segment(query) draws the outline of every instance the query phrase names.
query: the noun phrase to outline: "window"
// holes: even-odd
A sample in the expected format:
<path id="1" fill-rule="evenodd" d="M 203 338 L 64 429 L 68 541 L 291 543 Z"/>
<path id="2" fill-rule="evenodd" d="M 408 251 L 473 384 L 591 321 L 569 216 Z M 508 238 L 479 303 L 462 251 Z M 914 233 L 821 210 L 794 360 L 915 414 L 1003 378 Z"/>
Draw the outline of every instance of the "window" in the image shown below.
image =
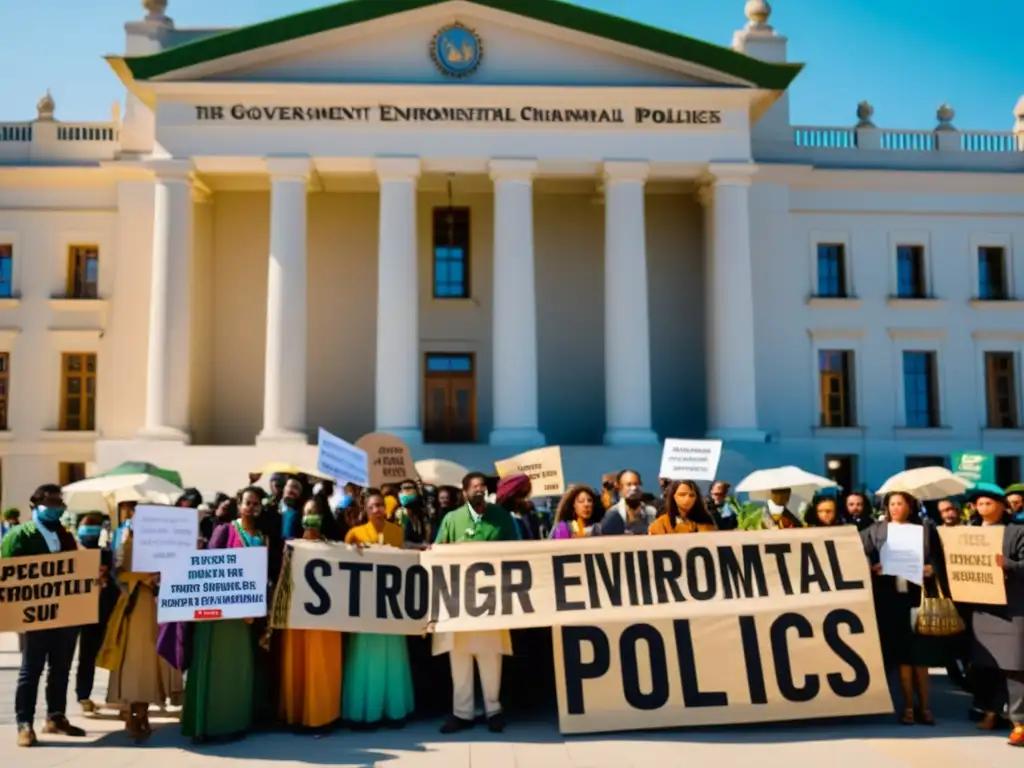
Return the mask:
<path id="1" fill-rule="evenodd" d="M 978 293 L 978 298 L 982 300 L 1004 300 L 1009 298 L 1008 283 L 1006 267 L 1006 252 L 1003 247 L 989 246 L 983 246 L 978 248 L 978 276 L 979 280 Z"/>
<path id="2" fill-rule="evenodd" d="M 939 411 L 936 358 L 935 352 L 921 351 L 904 351 L 903 356 L 903 370 L 906 426 L 913 428 L 933 428 L 939 426 Z"/>
<path id="3" fill-rule="evenodd" d="M 10 362 L 9 357 L 9 353 L 0 353 L 0 431 L 6 431 L 8 427 L 9 393 L 9 368 Z"/>
<path id="4" fill-rule="evenodd" d="M 846 350 L 820 350 L 819 355 L 819 377 L 820 427 L 853 427 L 856 423 L 854 410 L 853 383 L 853 352 Z"/>
<path id="5" fill-rule="evenodd" d="M 433 223 L 433 250 L 434 254 L 433 297 L 439 299 L 464 299 L 470 297 L 469 267 L 470 221 L 468 208 L 443 208 L 434 210 Z"/>
<path id="6" fill-rule="evenodd" d="M 86 466 L 84 463 L 64 462 L 59 463 L 59 471 L 60 485 L 65 486 L 72 483 L 77 482 L 86 478 Z"/>
<path id="7" fill-rule="evenodd" d="M 995 456 L 995 483 L 1003 488 L 1012 485 L 1021 481 L 1021 461 L 1020 456 Z"/>
<path id="8" fill-rule="evenodd" d="M 905 456 L 905 470 L 924 468 L 937 466 L 949 469 L 949 458 L 941 456 Z"/>
<path id="9" fill-rule="evenodd" d="M 1015 354 L 1008 352 L 985 352 L 985 360 L 987 427 L 993 429 L 1015 429 L 1019 427 L 1018 408 L 1018 397 L 1015 366 Z"/>
<path id="10" fill-rule="evenodd" d="M 927 294 L 925 275 L 925 261 L 924 248 L 919 245 L 898 245 L 897 250 L 897 298 L 903 298 L 916 299 L 925 298 Z"/>
<path id="11" fill-rule="evenodd" d="M 98 299 L 98 275 L 99 263 L 98 246 L 89 246 L 74 245 L 69 248 L 69 261 L 66 297 L 78 299 Z"/>
<path id="12" fill-rule="evenodd" d="M 62 383 L 60 429 L 64 431 L 95 431 L 96 380 L 97 366 L 96 353 L 65 353 L 62 357 Z"/>
<path id="13" fill-rule="evenodd" d="M 841 244 L 831 244 L 819 243 L 817 247 L 817 296 L 829 298 L 847 298 L 845 251 L 845 246 Z"/>
<path id="14" fill-rule="evenodd" d="M 0 244 L 0 299 L 9 298 L 13 298 L 13 247 L 9 244 Z"/>
<path id="15" fill-rule="evenodd" d="M 439 443 L 469 443 L 476 442 L 475 377 L 473 356 L 468 354 L 428 354 L 426 358 L 424 412 L 424 441 Z"/>

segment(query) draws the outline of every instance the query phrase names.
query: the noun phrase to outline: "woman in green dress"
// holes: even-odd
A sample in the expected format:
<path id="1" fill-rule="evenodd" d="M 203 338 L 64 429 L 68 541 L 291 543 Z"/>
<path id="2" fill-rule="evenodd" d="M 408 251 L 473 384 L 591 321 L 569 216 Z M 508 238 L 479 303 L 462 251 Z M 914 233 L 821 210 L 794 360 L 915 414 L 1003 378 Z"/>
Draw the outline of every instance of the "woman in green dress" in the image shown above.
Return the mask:
<path id="1" fill-rule="evenodd" d="M 251 620 L 224 620 L 195 623 L 191 660 L 186 681 L 185 701 L 181 722 L 182 733 L 199 743 L 212 739 L 242 738 L 251 730 L 260 695 L 255 659 L 256 639 Z M 217 549 L 265 546 L 264 538 L 258 531 L 256 517 L 261 508 L 261 497 L 256 488 L 247 488 L 240 494 L 238 519 L 215 528 L 208 549 Z"/>

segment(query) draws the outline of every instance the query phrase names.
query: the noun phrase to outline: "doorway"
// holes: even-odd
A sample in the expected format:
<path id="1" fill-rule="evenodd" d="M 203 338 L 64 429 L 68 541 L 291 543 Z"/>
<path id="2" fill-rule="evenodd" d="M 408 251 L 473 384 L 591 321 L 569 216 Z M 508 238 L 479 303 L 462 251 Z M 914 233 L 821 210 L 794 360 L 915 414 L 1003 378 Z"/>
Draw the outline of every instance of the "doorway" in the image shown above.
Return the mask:
<path id="1" fill-rule="evenodd" d="M 425 385 L 424 406 L 424 441 L 431 443 L 472 443 L 477 441 L 475 363 L 474 354 L 427 353 L 424 380 Z"/>

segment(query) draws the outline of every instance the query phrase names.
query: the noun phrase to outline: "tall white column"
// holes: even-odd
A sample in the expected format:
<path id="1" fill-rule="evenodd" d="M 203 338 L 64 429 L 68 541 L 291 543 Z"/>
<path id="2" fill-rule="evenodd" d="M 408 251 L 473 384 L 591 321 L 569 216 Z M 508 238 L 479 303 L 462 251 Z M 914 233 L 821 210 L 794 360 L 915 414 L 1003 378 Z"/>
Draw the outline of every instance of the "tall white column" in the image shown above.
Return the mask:
<path id="1" fill-rule="evenodd" d="M 190 280 L 194 217 L 192 196 L 191 163 L 184 161 L 163 161 L 152 165 L 156 175 L 154 209 L 150 309 L 148 336 L 145 423 L 137 437 L 150 440 L 189 441 L 189 388 Z"/>
<path id="2" fill-rule="evenodd" d="M 408 443 L 422 443 L 420 393 L 422 385 L 419 343 L 419 295 L 417 233 L 417 183 L 421 170 L 419 158 L 377 158 L 376 167 L 380 189 L 377 320 L 376 386 L 376 431 L 395 434 Z"/>
<path id="3" fill-rule="evenodd" d="M 536 162 L 531 160 L 492 160 L 489 172 L 494 183 L 494 261 L 492 318 L 493 326 L 493 402 L 494 426 L 489 439 L 492 445 L 517 446 L 544 445 L 545 439 L 538 427 L 538 355 L 533 214 L 533 176 L 536 171 Z"/>
<path id="4" fill-rule="evenodd" d="M 649 308 L 645 222 L 645 184 L 649 170 L 646 162 L 615 162 L 604 163 L 605 205 L 605 323 L 606 445 L 633 445 L 656 444 L 659 439 L 652 429 Z"/>
<path id="5" fill-rule="evenodd" d="M 710 225 L 706 264 L 708 342 L 707 347 L 708 427 L 709 436 L 728 440 L 764 442 L 766 434 L 758 430 L 756 393 L 755 330 L 749 197 L 751 178 L 756 168 L 748 164 L 713 164 L 708 168 L 713 178 L 710 194 L 704 193 L 701 201 L 712 206 L 706 220 Z"/>
<path id="6" fill-rule="evenodd" d="M 311 166 L 308 158 L 271 158 L 266 161 L 271 181 L 270 208 L 270 248 L 268 264 L 268 275 L 263 427 L 257 442 L 307 442 L 306 404 L 307 376 L 307 197 Z"/>

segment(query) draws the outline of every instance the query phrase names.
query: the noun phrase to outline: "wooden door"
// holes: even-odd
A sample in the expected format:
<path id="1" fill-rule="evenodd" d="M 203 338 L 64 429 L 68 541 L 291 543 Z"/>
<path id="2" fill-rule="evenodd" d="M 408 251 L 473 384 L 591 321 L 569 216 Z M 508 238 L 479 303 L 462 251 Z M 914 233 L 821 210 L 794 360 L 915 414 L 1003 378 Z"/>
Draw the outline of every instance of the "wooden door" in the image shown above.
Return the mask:
<path id="1" fill-rule="evenodd" d="M 477 440 L 475 386 L 475 369 L 473 356 L 469 354 L 451 354 L 431 353 L 426 356 L 424 403 L 424 438 L 426 442 L 443 443 L 471 443 Z"/>

